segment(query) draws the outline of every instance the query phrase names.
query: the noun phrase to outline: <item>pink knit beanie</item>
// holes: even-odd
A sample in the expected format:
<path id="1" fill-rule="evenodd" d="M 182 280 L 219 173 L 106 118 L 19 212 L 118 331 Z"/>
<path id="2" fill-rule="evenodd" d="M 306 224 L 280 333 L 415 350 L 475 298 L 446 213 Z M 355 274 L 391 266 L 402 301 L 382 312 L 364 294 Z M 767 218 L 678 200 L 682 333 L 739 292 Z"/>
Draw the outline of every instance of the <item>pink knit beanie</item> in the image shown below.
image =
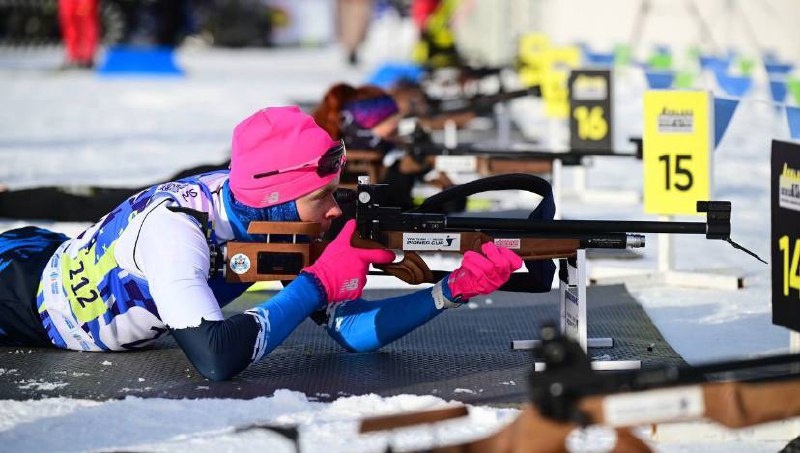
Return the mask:
<path id="1" fill-rule="evenodd" d="M 312 117 L 295 106 L 265 108 L 256 112 L 237 125 L 233 132 L 229 184 L 235 198 L 243 204 L 258 208 L 272 206 L 296 199 L 323 187 L 329 183 L 338 175 L 338 171 L 319 177 L 314 160 L 339 143 L 331 139 L 327 132 L 316 124 Z M 283 172 L 279 171 L 306 164 L 310 165 Z"/>

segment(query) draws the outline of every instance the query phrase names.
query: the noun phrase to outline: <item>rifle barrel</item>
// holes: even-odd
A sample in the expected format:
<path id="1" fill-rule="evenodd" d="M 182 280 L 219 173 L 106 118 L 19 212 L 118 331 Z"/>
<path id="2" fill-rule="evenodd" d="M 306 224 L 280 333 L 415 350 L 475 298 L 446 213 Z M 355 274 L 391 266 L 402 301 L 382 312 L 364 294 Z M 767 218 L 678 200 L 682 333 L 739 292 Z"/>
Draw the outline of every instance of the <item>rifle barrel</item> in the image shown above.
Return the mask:
<path id="1" fill-rule="evenodd" d="M 496 147 L 461 144 L 454 148 L 448 148 L 439 143 L 419 143 L 411 142 L 408 147 L 414 155 L 445 156 L 449 155 L 462 156 L 481 156 L 496 159 L 542 159 L 552 161 L 558 159 L 565 165 L 578 165 L 582 163 L 584 157 L 595 156 L 628 157 L 634 157 L 635 153 L 621 152 L 611 150 L 595 150 L 589 151 L 571 150 L 567 152 L 558 152 L 540 148 L 518 148 L 510 147 L 503 149 Z"/>
<path id="2" fill-rule="evenodd" d="M 707 226 L 706 222 L 678 222 L 638 221 L 594 220 L 564 220 L 542 221 L 523 219 L 515 219 L 472 217 L 445 217 L 446 230 L 480 230 L 485 231 L 492 230 L 515 231 L 550 234 L 555 235 L 568 233 L 588 235 L 594 233 L 666 233 L 689 234 L 707 234 Z"/>

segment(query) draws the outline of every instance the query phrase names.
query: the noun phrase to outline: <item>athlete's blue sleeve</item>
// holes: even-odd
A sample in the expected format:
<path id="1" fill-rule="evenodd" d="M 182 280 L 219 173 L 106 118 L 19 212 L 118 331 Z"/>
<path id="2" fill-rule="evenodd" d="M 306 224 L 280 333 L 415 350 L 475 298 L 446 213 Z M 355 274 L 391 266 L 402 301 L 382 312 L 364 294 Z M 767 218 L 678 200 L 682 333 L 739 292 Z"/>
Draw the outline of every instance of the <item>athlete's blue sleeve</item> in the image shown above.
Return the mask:
<path id="1" fill-rule="evenodd" d="M 372 301 L 361 299 L 340 303 L 331 308 L 326 329 L 330 336 L 349 351 L 356 352 L 373 351 L 403 336 L 437 316 L 445 308 L 457 306 L 458 302 L 451 295 L 445 279 L 430 288 L 397 297 Z"/>
<path id="2" fill-rule="evenodd" d="M 200 326 L 181 329 L 171 329 L 172 335 L 200 374 L 208 379 L 217 381 L 230 379 L 244 369 L 251 363 L 259 360 L 274 349 L 305 319 L 313 312 L 324 306 L 324 297 L 316 279 L 308 274 L 301 274 L 281 291 L 260 305 L 222 321 L 202 321 Z"/>

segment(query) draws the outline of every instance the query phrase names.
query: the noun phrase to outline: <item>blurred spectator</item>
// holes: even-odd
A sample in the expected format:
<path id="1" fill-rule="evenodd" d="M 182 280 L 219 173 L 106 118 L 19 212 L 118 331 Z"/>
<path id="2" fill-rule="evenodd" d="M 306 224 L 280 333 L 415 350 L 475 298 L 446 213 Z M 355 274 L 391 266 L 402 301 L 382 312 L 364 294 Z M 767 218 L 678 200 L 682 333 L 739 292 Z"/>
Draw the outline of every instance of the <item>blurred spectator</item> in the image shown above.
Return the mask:
<path id="1" fill-rule="evenodd" d="M 130 13 L 128 26 L 130 31 L 126 41 L 136 44 L 152 44 L 160 46 L 177 47 L 187 35 L 196 32 L 196 25 L 193 17 L 195 2 L 188 0 L 142 0 Z"/>
<path id="2" fill-rule="evenodd" d="M 340 42 L 347 54 L 347 60 L 350 65 L 357 65 L 359 62 L 359 49 L 365 38 L 373 12 L 374 6 L 374 0 L 338 0 L 337 5 L 337 30 Z"/>
<path id="3" fill-rule="evenodd" d="M 432 15 L 439 5 L 440 0 L 413 0 L 411 6 L 411 16 L 418 30 L 421 31 L 425 26 L 429 17 Z"/>
<path id="4" fill-rule="evenodd" d="M 62 67 L 66 69 L 93 69 L 95 54 L 98 46 L 99 30 L 98 0 L 58 0 L 59 23 L 66 51 L 66 60 Z"/>
<path id="5" fill-rule="evenodd" d="M 189 0 L 161 0 L 155 2 L 155 11 L 158 18 L 156 32 L 156 41 L 159 45 L 166 46 L 175 47 L 179 45 L 184 37 L 191 32 L 194 27 L 191 18 L 191 6 Z"/>
<path id="6" fill-rule="evenodd" d="M 411 15 L 418 29 L 419 38 L 413 52 L 413 60 L 429 69 L 460 66 L 462 64 L 461 57 L 456 47 L 455 36 L 450 23 L 455 12 L 461 0 L 413 0 L 411 7 Z"/>
<path id="7" fill-rule="evenodd" d="M 199 26 L 195 24 L 195 28 L 200 28 L 211 37 L 214 45 L 227 47 L 262 46 L 271 46 L 272 26 L 272 9 L 266 0 L 205 0 L 201 2 L 195 0 L 194 3 L 200 6 L 196 9 Z"/>

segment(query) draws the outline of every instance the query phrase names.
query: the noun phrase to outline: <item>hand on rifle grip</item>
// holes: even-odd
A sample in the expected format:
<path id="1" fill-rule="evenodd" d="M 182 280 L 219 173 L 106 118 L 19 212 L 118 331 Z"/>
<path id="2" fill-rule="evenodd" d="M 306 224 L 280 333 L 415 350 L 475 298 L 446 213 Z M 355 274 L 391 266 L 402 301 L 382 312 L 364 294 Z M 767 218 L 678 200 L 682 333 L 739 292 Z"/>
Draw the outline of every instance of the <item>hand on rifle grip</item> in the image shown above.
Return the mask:
<path id="1" fill-rule="evenodd" d="M 461 266 L 450 274 L 447 281 L 451 294 L 460 300 L 465 301 L 477 295 L 484 295 L 492 293 L 506 283 L 513 272 L 521 267 L 523 263 L 522 259 L 509 249 L 496 246 L 492 241 L 481 244 L 481 253 L 470 250 L 465 253 Z"/>
<path id="2" fill-rule="evenodd" d="M 355 220 L 350 219 L 344 226 L 336 238 L 328 245 L 314 264 L 303 269 L 302 271 L 314 275 L 324 289 L 327 303 L 336 303 L 359 298 L 366 283 L 366 277 L 370 264 L 383 264 L 390 263 L 396 258 L 392 251 L 384 249 L 374 249 L 356 248 L 351 245 L 351 240 L 356 227 Z"/>

